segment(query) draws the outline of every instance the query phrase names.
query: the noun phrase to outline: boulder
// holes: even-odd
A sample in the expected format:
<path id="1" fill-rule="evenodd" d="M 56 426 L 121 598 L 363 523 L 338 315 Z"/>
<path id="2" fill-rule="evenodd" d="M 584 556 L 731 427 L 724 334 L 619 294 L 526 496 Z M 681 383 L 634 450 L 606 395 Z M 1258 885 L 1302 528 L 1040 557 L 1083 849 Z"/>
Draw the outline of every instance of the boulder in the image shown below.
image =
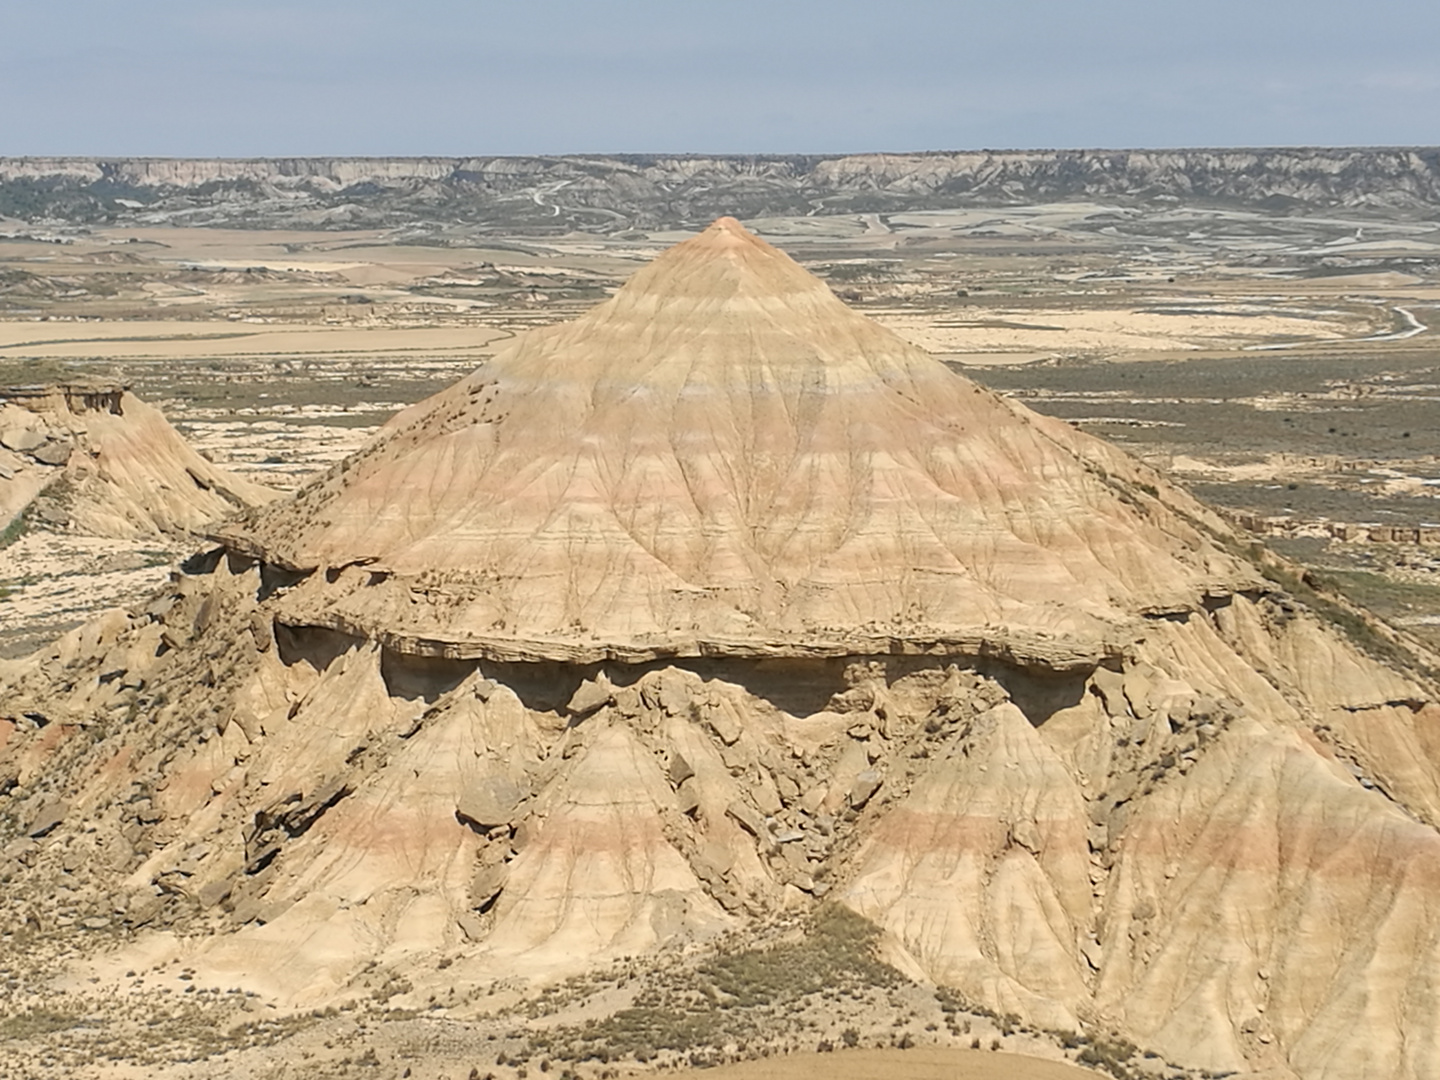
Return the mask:
<path id="1" fill-rule="evenodd" d="M 595 679 L 583 681 L 572 696 L 566 707 L 571 715 L 579 717 L 587 716 L 605 706 L 614 702 L 614 687 L 602 671 Z"/>
<path id="2" fill-rule="evenodd" d="M 509 872 L 508 864 L 503 863 L 478 868 L 472 879 L 469 892 L 472 908 L 485 908 L 504 888 Z"/>
<path id="3" fill-rule="evenodd" d="M 34 428 L 13 427 L 0 432 L 0 445 L 10 450 L 22 453 L 30 453 L 43 446 L 48 440 L 48 435 Z"/>
<path id="4" fill-rule="evenodd" d="M 686 758 L 677 751 L 672 753 L 667 771 L 667 776 L 671 783 L 677 787 L 695 775 L 695 771 Z"/>
<path id="5" fill-rule="evenodd" d="M 516 783 L 503 773 L 495 772 L 483 775 L 459 794 L 456 803 L 456 813 L 471 824 L 482 829 L 511 824 L 517 808 L 527 795 Z"/>
<path id="6" fill-rule="evenodd" d="M 698 784 L 692 775 L 686 778 L 677 788 L 677 807 L 682 814 L 693 815 L 698 809 L 701 803 Z"/>
<path id="7" fill-rule="evenodd" d="M 878 770 L 867 769 L 860 772 L 852 785 L 848 794 L 848 802 L 851 808 L 857 810 L 863 808 L 879 789 L 883 781 L 882 776 Z"/>
<path id="8" fill-rule="evenodd" d="M 26 835 L 32 839 L 44 837 L 57 827 L 65 818 L 69 811 L 69 805 L 64 800 L 50 800 L 41 805 L 31 822 L 26 831 Z"/>
<path id="9" fill-rule="evenodd" d="M 45 465 L 58 467 L 66 465 L 74 451 L 74 443 L 68 439 L 56 439 L 48 441 L 32 452 L 35 460 Z"/>
<path id="10" fill-rule="evenodd" d="M 763 816 L 754 808 L 742 800 L 736 800 L 727 805 L 726 812 L 755 838 L 769 842 L 770 837 Z"/>

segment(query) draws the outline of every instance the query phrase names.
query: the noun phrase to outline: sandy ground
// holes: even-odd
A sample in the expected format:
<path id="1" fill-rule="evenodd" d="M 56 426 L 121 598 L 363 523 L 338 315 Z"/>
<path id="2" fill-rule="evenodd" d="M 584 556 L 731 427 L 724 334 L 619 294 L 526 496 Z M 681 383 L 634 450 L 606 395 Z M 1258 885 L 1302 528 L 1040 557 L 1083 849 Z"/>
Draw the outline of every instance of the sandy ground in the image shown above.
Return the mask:
<path id="1" fill-rule="evenodd" d="M 945 354 L 1062 353 L 1114 353 L 1213 349 L 1281 339 L 1288 341 L 1336 341 L 1365 335 L 1372 327 L 1338 313 L 1327 315 L 1269 310 L 1230 311 L 1220 308 L 1189 312 L 1179 309 L 1080 310 L 1053 308 L 1015 308 L 1000 306 L 968 309 L 963 318 L 893 312 L 876 313 L 881 322 L 928 351 Z"/>
<path id="2" fill-rule="evenodd" d="M 174 560 L 182 556 L 173 542 L 158 537 L 140 541 L 106 539 L 35 531 L 0 549 L 0 657 L 23 655 L 103 609 L 133 605 L 143 600 L 167 580 Z"/>
<path id="3" fill-rule="evenodd" d="M 826 1054 L 798 1054 L 756 1060 L 699 1071 L 686 1071 L 681 1076 L 704 1076 L 712 1080 L 891 1080 L 1064 1080 L 1091 1080 L 1101 1074 L 1069 1064 L 1016 1054 L 936 1047 L 917 1047 L 906 1051 L 862 1049 L 838 1051 Z"/>
<path id="4" fill-rule="evenodd" d="M 336 273 L 355 284 L 397 283 L 481 261 L 531 268 L 554 266 L 555 254 L 567 255 L 566 264 L 605 273 L 627 274 L 665 245 L 655 240 L 646 245 L 587 236 L 548 238 L 541 242 L 487 244 L 483 238 L 461 247 L 408 244 L 385 230 L 328 231 L 215 229 L 190 227 L 149 227 L 96 230 L 96 236 L 109 250 L 135 251 L 159 263 L 213 267 L 265 267 L 273 270 Z M 56 257 L 52 247 L 44 253 Z"/>
<path id="5" fill-rule="evenodd" d="M 264 355 L 286 357 L 411 353 L 455 355 L 488 351 L 488 344 L 506 336 L 504 331 L 471 326 L 398 328 L 378 327 L 332 327 L 321 325 L 264 324 L 240 321 L 47 322 L 0 320 L 0 356 L 57 359 L 92 359 L 98 356 L 114 359 L 194 359 Z"/>
<path id="6" fill-rule="evenodd" d="M 375 426 L 343 426 L 320 423 L 299 424 L 236 415 L 226 418 L 212 412 L 197 410 L 190 414 L 183 431 L 194 446 L 218 464 L 247 479 L 283 490 L 290 490 L 357 450 L 379 429 Z M 303 410 L 296 409 L 295 415 L 304 415 Z"/>

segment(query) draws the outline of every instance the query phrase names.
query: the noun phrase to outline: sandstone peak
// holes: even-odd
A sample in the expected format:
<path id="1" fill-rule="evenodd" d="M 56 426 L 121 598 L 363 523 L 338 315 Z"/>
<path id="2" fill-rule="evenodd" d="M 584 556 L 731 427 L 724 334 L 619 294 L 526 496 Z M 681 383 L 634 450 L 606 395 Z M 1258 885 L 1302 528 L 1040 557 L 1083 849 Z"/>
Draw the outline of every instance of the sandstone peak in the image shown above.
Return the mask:
<path id="1" fill-rule="evenodd" d="M 800 330 L 802 324 L 825 316 L 846 318 L 853 328 L 860 321 L 822 282 L 785 253 L 748 230 L 736 219 L 722 216 L 701 232 L 663 252 L 624 283 L 609 305 L 603 305 L 593 315 L 611 305 L 620 313 L 634 318 L 648 313 L 671 321 L 705 315 L 749 321 L 768 311 L 778 317 L 782 329 Z"/>
<path id="2" fill-rule="evenodd" d="M 783 254 L 746 229 L 738 220 L 730 216 L 721 216 L 695 237 L 681 245 L 682 250 L 686 245 L 694 248 L 720 246 L 734 248 L 747 248 L 768 253 Z"/>
<path id="3" fill-rule="evenodd" d="M 369 449 L 290 499 L 217 534 L 228 546 L 298 570 L 327 569 L 291 599 L 294 622 L 341 626 L 445 655 L 561 660 L 699 655 L 855 654 L 889 650 L 998 651 L 1061 663 L 1113 653 L 1141 612 L 1188 604 L 1205 588 L 1230 589 L 1254 577 L 1195 530 L 1207 512 L 1159 477 L 1092 438 L 1008 404 L 838 300 L 823 282 L 730 219 L 723 218 L 638 271 L 612 298 L 573 322 L 529 332 L 448 390 L 399 414 Z"/>
<path id="4" fill-rule="evenodd" d="M 631 294 L 656 293 L 723 294 L 725 283 L 736 284 L 747 280 L 754 288 L 808 291 L 824 287 L 822 283 L 782 251 L 767 243 L 732 217 L 720 217 L 700 233 L 663 253 L 630 281 L 626 287 Z"/>

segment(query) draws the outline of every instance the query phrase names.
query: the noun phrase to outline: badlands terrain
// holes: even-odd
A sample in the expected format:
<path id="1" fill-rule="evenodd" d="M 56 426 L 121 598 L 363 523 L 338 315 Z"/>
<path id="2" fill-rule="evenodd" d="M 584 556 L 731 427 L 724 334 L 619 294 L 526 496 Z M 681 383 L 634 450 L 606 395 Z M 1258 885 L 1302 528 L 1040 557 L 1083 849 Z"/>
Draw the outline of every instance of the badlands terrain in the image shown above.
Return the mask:
<path id="1" fill-rule="evenodd" d="M 684 190 L 776 208 L 779 190 L 882 197 L 901 211 L 760 216 L 748 223 L 824 278 L 846 301 L 973 378 L 1129 449 L 1226 509 L 1337 588 L 1412 631 L 1440 642 L 1440 568 L 1419 530 L 1440 523 L 1440 430 L 1433 421 L 1440 252 L 1426 155 L 1418 152 L 1273 152 L 1233 162 L 1223 154 L 1130 155 L 1119 173 L 1061 156 L 867 158 L 796 162 L 689 161 Z M 518 332 L 581 313 L 686 229 L 688 203 L 660 198 L 683 178 L 654 164 L 588 162 L 593 198 L 627 199 L 631 215 L 664 223 L 645 232 L 611 218 L 585 219 L 557 194 L 543 224 L 515 224 L 488 202 L 484 221 L 467 220 L 446 201 L 418 199 L 416 184 L 485 182 L 504 206 L 545 204 L 547 183 L 575 198 L 577 159 L 504 160 L 470 171 L 437 162 L 69 162 L 0 160 L 0 208 L 24 209 L 38 190 L 51 193 L 34 217 L 0 223 L 0 379 L 10 385 L 95 377 L 121 383 L 160 408 L 201 453 L 245 479 L 286 491 L 360 446 L 392 412 L 444 387 Z M 17 655 L 103 606 L 145 593 L 186 545 L 30 531 L 0 555 L 0 655 Z M 342 194 L 395 225 L 362 230 L 328 219 L 293 228 L 303 208 Z M 1069 202 L 1044 202 L 1059 180 L 1034 177 L 1067 176 Z M 962 167 L 985 179 L 960 192 L 952 173 Z M 940 198 L 965 206 L 903 211 Z"/>
<path id="2" fill-rule="evenodd" d="M 19 1075 L 609 1075 L 703 1064 L 754 1077 L 826 1070 L 1058 1077 L 1080 1065 L 1125 1075 L 1430 1076 L 1434 1068 L 1435 660 L 1440 593 L 1435 323 L 1440 234 L 1417 185 L 1393 183 L 1401 155 L 1301 193 L 1023 197 L 1014 175 L 975 204 L 756 214 L 744 224 L 799 261 L 799 267 L 727 222 L 656 263 L 656 254 L 697 231 L 662 207 L 599 227 L 532 183 L 523 197 L 564 226 L 500 228 L 373 195 L 388 218 L 299 221 L 273 191 L 214 202 L 172 169 L 97 215 L 45 207 L 0 230 L 0 372 L 6 385 L 73 387 L 7 396 L 15 478 L 97 462 L 73 496 L 25 504 L 0 549 L 0 631 L 17 659 L 113 603 L 130 603 L 6 671 L 7 991 L 0 1052 Z M 195 454 L 151 486 L 105 470 L 105 432 L 147 423 L 146 448 L 183 436 Z M 196 523 L 175 503 L 177 491 L 246 511 L 228 525 Z M 139 513 L 116 492 L 162 490 L 169 514 Z M 24 183 L 91 196 L 32 163 Z M 802 432 L 816 465 L 786 465 Z"/>

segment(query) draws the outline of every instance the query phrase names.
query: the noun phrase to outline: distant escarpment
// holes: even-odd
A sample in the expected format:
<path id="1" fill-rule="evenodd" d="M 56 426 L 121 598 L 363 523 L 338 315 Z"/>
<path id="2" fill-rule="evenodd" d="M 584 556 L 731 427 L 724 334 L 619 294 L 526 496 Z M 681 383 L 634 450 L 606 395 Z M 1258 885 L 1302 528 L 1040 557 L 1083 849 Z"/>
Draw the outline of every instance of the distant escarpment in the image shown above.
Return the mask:
<path id="1" fill-rule="evenodd" d="M 651 155 L 427 158 L 293 158 L 226 160 L 135 158 L 0 158 L 0 216 L 36 221 L 83 223 L 179 221 L 198 224 L 376 227 L 418 222 L 453 222 L 507 230 L 616 232 L 691 226 L 723 213 L 744 216 L 884 212 L 1087 198 L 1143 202 L 1179 200 L 1282 209 L 1343 207 L 1400 216 L 1427 216 L 1440 206 L 1440 148 L 1339 148 L 969 151 L 896 154 L 727 156 Z"/>

